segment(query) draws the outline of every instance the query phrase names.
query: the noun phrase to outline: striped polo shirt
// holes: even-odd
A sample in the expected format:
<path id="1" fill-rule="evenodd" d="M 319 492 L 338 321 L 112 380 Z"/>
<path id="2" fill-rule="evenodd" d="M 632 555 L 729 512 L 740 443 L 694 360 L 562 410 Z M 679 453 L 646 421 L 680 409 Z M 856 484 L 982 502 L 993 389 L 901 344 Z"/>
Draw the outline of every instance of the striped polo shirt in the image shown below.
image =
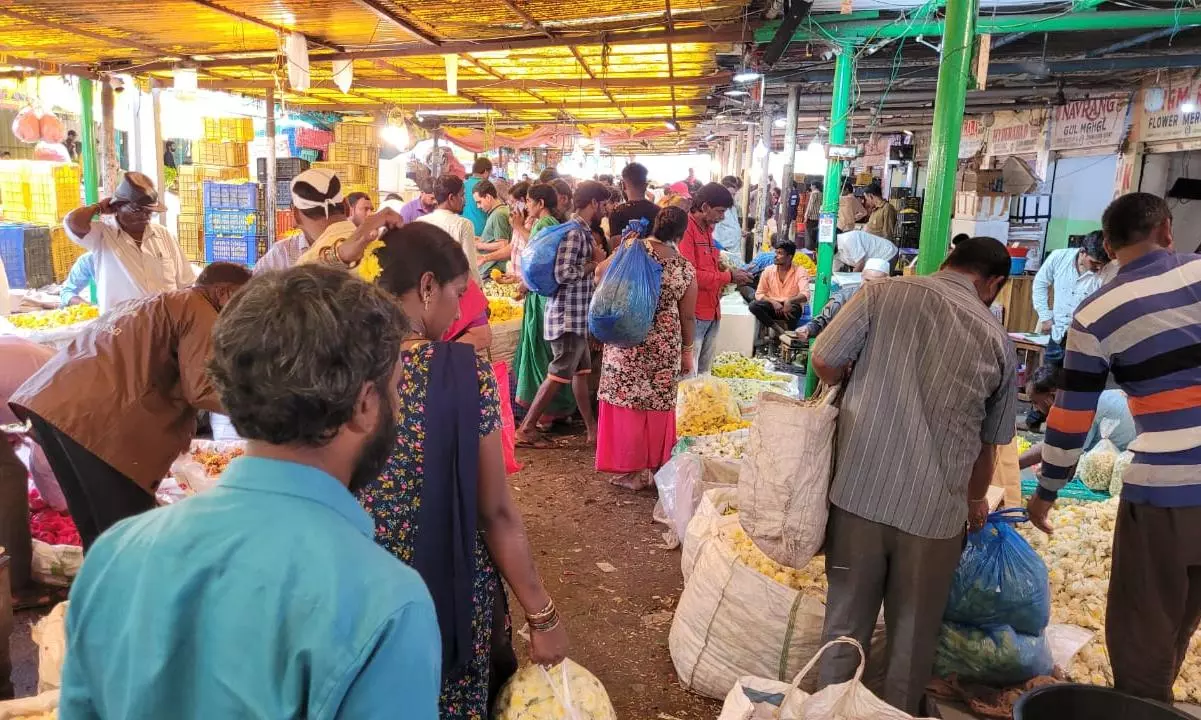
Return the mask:
<path id="1" fill-rule="evenodd" d="M 834 368 L 854 364 L 841 401 L 834 475 L 830 487 L 830 503 L 850 513 L 924 538 L 945 539 L 962 532 L 967 519 L 969 478 L 982 444 L 1007 445 L 1015 434 L 1017 409 L 1016 352 L 1005 330 L 979 298 L 971 277 L 946 269 L 929 276 L 886 279 L 863 286 L 838 313 L 816 341 L 812 354 Z"/>
<path id="2" fill-rule="evenodd" d="M 1128 448 L 1135 456 L 1123 478 L 1122 500 L 1165 507 L 1201 506 L 1201 255 L 1155 250 L 1122 267 L 1113 281 L 1088 298 L 1077 310 L 1067 337 L 1064 385 L 1049 416 L 1039 493 L 1048 500 L 1071 479 L 1109 374 L 1126 392 L 1138 435 Z"/>

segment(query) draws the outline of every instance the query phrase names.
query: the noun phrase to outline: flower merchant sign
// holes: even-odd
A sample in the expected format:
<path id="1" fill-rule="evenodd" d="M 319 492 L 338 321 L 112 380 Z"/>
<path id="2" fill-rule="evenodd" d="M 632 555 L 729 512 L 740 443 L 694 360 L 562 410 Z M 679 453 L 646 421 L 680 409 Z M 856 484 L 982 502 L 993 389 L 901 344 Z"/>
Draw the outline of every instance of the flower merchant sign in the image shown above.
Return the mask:
<path id="1" fill-rule="evenodd" d="M 976 116 L 968 116 L 963 119 L 959 152 L 958 155 L 959 159 L 967 159 L 976 155 L 984 144 L 986 129 L 980 117 Z"/>
<path id="2" fill-rule="evenodd" d="M 994 114 L 994 123 L 989 129 L 986 154 L 992 156 L 1028 155 L 1037 153 L 1043 149 L 1045 140 L 1044 135 L 1046 115 L 1041 111 L 1001 111 Z"/>
<path id="3" fill-rule="evenodd" d="M 1143 106 L 1141 135 L 1138 139 L 1144 142 L 1180 139 L 1201 136 L 1201 93 L 1198 88 L 1187 83 L 1178 85 L 1149 87 L 1144 89 L 1141 94 Z"/>

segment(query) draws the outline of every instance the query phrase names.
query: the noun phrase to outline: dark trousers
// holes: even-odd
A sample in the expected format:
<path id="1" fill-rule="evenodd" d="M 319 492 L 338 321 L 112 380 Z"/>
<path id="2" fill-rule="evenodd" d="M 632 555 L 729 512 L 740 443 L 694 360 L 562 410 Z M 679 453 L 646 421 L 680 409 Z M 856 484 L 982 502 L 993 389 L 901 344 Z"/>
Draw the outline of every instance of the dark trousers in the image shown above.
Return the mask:
<path id="1" fill-rule="evenodd" d="M 1173 686 L 1201 616 L 1201 507 L 1163 508 L 1121 501 L 1115 531 L 1105 627 L 1107 645 L 1117 690 L 1141 697 L 1171 703 Z"/>
<path id="2" fill-rule="evenodd" d="M 11 558 L 8 570 L 10 587 L 0 587 L 0 593 L 18 592 L 26 588 L 30 580 L 32 550 L 28 500 L 28 471 L 17 455 L 15 450 L 6 438 L 0 436 L 0 545 Z"/>
<path id="3" fill-rule="evenodd" d="M 786 306 L 784 315 L 778 315 L 772 304 L 765 300 L 755 300 L 749 304 L 749 311 L 765 327 L 786 331 L 792 329 L 803 307 L 798 303 L 791 303 Z"/>
<path id="4" fill-rule="evenodd" d="M 826 534 L 826 570 L 829 582 L 823 642 L 842 636 L 854 637 L 867 652 L 882 603 L 886 625 L 887 661 L 882 700 L 911 714 L 919 714 L 925 687 L 930 680 L 942 618 L 951 582 L 963 548 L 963 533 L 947 539 L 924 539 L 831 506 Z M 839 645 L 825 652 L 821 668 L 821 686 L 851 680 L 860 659 L 856 650 L 848 645 Z"/>
<path id="5" fill-rule="evenodd" d="M 1059 342 L 1052 340 L 1048 342 L 1044 355 L 1043 362 L 1044 366 L 1062 367 L 1064 362 L 1066 334 L 1064 340 Z M 1028 428 L 1034 429 L 1046 421 L 1046 416 L 1036 407 L 1032 406 L 1027 414 L 1026 421 Z"/>
<path id="6" fill-rule="evenodd" d="M 817 251 L 819 228 L 819 219 L 809 219 L 805 221 L 806 234 L 805 243 L 806 250 Z"/>
<path id="7" fill-rule="evenodd" d="M 100 534 L 119 521 L 156 507 L 154 496 L 141 488 L 132 480 L 113 468 L 39 416 L 29 413 L 29 418 L 34 434 L 42 448 L 63 492 L 70 513 L 79 532 L 85 553 Z"/>

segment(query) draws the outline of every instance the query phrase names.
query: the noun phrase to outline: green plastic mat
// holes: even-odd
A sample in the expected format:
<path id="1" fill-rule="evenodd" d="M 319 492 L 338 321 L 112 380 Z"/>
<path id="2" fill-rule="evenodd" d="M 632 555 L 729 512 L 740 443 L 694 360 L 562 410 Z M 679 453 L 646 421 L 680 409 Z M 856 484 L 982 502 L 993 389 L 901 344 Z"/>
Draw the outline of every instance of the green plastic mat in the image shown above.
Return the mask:
<path id="1" fill-rule="evenodd" d="M 1098 502 L 1108 500 L 1112 497 L 1107 493 L 1101 493 L 1093 491 L 1083 484 L 1079 478 L 1073 478 L 1058 494 L 1059 499 L 1069 499 Z M 1023 497 L 1027 497 L 1033 494 L 1038 485 L 1037 480 L 1024 476 L 1021 483 Z"/>

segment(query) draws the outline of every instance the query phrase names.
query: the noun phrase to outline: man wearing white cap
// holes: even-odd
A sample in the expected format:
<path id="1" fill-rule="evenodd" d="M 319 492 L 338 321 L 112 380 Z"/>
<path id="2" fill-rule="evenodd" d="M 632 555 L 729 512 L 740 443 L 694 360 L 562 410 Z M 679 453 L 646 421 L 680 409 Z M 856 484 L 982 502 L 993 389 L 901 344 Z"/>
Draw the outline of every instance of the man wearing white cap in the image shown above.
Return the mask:
<path id="1" fill-rule="evenodd" d="M 366 246 L 378 237 L 380 229 L 386 226 L 400 226 L 403 222 L 396 211 L 387 207 L 367 217 L 357 227 L 349 218 L 349 213 L 340 180 L 333 172 L 323 169 L 309 169 L 296 176 L 291 183 L 292 211 L 295 222 L 310 245 L 300 256 L 298 263 L 319 263 L 344 267 L 355 267 L 361 259 Z"/>
<path id="2" fill-rule="evenodd" d="M 890 262 L 896 257 L 899 251 L 897 247 L 887 239 L 859 230 L 840 232 L 837 236 L 837 258 L 850 272 L 861 272 L 865 269 L 867 260 L 878 259 Z"/>
<path id="3" fill-rule="evenodd" d="M 813 318 L 810 322 L 798 329 L 796 334 L 803 340 L 816 338 L 829 324 L 838 312 L 864 284 L 857 284 L 843 287 L 829 298 L 821 314 Z M 889 277 L 889 263 L 883 259 L 873 258 L 867 260 L 862 274 L 863 283 L 869 283 Z"/>
<path id="4" fill-rule="evenodd" d="M 193 283 L 196 277 L 177 240 L 166 227 L 150 221 L 151 214 L 166 211 L 150 178 L 142 173 L 130 172 L 125 174 L 114 195 L 95 204 L 78 208 L 67 214 L 64 224 L 68 237 L 94 254 L 99 310 L 104 313 L 120 302 L 183 288 Z"/>

